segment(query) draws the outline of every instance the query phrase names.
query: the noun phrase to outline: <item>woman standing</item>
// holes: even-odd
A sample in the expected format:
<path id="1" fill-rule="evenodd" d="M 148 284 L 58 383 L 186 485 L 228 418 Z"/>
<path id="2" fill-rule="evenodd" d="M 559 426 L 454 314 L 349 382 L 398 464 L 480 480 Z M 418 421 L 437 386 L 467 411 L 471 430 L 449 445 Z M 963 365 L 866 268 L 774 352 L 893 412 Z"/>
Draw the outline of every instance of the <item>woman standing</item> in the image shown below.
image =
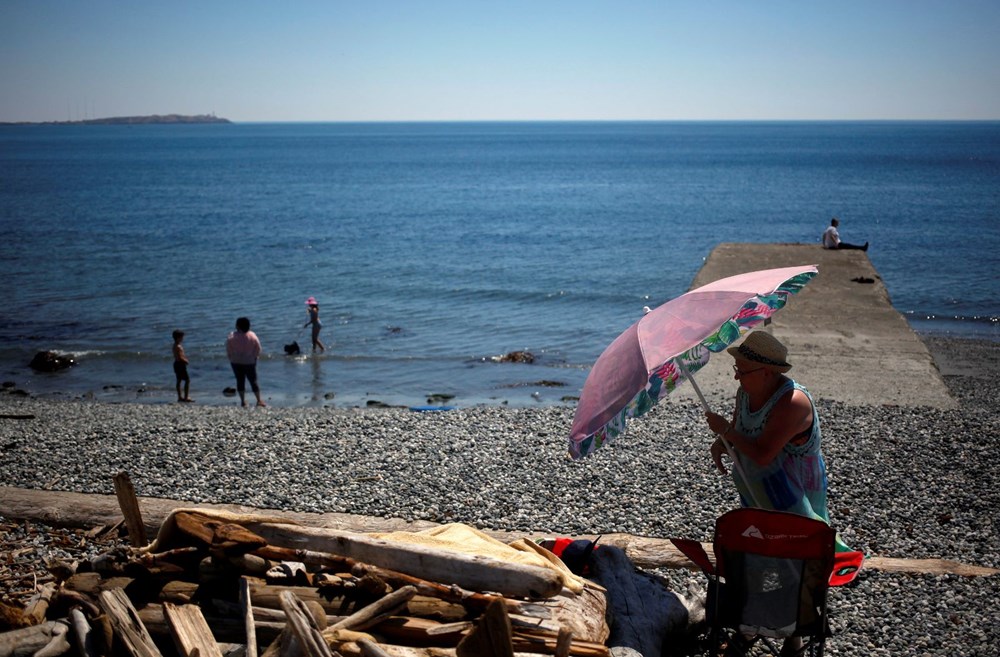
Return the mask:
<path id="1" fill-rule="evenodd" d="M 732 444 L 746 478 L 735 477 L 742 504 L 789 512 L 830 522 L 827 507 L 827 476 L 821 448 L 821 434 L 819 418 L 809 392 L 784 374 L 792 367 L 787 361 L 787 348 L 767 332 L 754 331 L 738 346 L 727 350 L 734 358 L 734 378 L 740 383 L 732 416 L 728 419 L 716 413 L 708 413 L 706 417 L 712 431 Z M 720 438 L 711 446 L 711 455 L 720 472 L 727 472 L 721 460 L 726 450 Z"/>
<path id="2" fill-rule="evenodd" d="M 312 325 L 311 335 L 312 345 L 312 349 L 315 354 L 317 347 L 322 352 L 326 350 L 319 338 L 319 334 L 322 327 L 322 324 L 319 318 L 319 310 L 318 303 L 314 297 L 310 296 L 305 302 L 308 308 L 308 320 L 303 327 Z"/>
<path id="3" fill-rule="evenodd" d="M 230 361 L 237 383 L 237 389 L 241 402 L 241 406 L 246 406 L 245 395 L 245 383 L 249 380 L 257 405 L 261 407 L 265 406 L 261 394 L 257 379 L 256 363 L 262 350 L 260 341 L 254 332 L 250 330 L 250 320 L 245 317 L 241 317 L 236 320 L 236 330 L 230 333 L 226 342 L 227 355 Z"/>

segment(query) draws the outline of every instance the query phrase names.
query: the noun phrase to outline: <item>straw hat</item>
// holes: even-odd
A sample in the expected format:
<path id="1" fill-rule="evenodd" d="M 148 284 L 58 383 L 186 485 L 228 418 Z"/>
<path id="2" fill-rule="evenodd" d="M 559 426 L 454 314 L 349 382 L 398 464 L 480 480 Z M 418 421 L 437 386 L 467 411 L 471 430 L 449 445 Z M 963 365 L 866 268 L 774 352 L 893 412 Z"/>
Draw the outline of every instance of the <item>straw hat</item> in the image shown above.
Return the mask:
<path id="1" fill-rule="evenodd" d="M 318 305 L 318 303 L 315 298 L 316 297 L 310 296 L 305 302 L 306 305 Z"/>
<path id="2" fill-rule="evenodd" d="M 791 369 L 792 365 L 787 362 L 787 348 L 770 334 L 762 331 L 754 331 L 747 335 L 743 342 L 739 346 L 728 347 L 727 352 L 735 358 L 739 358 L 762 365 L 777 372 L 784 373 Z"/>

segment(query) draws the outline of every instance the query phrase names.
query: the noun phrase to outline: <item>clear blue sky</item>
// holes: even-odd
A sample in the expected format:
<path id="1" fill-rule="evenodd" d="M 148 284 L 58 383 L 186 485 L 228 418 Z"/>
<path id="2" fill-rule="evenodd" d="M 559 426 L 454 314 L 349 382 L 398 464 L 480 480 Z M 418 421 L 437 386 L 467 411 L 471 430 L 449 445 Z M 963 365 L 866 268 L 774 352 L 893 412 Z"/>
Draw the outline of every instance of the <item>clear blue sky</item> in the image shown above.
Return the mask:
<path id="1" fill-rule="evenodd" d="M 110 2 L 103 0 L 0 0 L 0 121 L 40 121 L 167 113 L 212 113 L 237 121 L 449 120 L 513 120 L 1000 119 L 1000 0 L 718 0 L 711 2 L 552 0 L 481 2 L 477 0 L 217 1 Z"/>

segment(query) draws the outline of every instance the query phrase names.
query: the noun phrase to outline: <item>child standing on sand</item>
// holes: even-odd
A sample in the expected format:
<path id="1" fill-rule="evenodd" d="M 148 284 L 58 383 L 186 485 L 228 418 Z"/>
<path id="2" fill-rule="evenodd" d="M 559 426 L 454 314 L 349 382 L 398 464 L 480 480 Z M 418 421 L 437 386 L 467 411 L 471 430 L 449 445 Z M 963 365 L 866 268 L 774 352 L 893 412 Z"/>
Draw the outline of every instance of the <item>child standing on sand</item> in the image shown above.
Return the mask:
<path id="1" fill-rule="evenodd" d="M 174 358 L 173 368 L 176 376 L 176 387 L 178 398 L 178 402 L 192 402 L 189 396 L 189 389 L 190 379 L 187 369 L 188 361 L 183 348 L 182 343 L 185 333 L 180 330 L 174 330 L 172 334 L 174 342 L 172 350 Z M 182 381 L 183 383 L 183 396 L 182 393 Z"/>

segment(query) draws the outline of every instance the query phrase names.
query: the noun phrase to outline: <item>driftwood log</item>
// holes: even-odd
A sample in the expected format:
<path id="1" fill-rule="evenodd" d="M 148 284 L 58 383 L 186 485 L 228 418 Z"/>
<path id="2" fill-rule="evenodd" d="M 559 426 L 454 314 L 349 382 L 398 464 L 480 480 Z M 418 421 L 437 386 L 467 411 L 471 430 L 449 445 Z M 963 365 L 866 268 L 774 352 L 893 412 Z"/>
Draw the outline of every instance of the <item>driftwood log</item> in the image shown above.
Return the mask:
<path id="1" fill-rule="evenodd" d="M 48 621 L 40 624 L 0 634 L 0 657 L 30 657 L 39 653 L 56 655 L 64 653 L 70 648 L 67 638 L 70 628 L 68 623 L 61 621 Z"/>
<path id="2" fill-rule="evenodd" d="M 161 653 L 141 620 L 137 611 L 127 596 L 121 588 L 116 588 L 109 591 L 102 591 L 99 595 L 100 604 L 109 618 L 116 637 L 122 644 L 127 652 L 134 657 L 162 657 Z"/>
<path id="3" fill-rule="evenodd" d="M 269 545 L 327 553 L 346 557 L 413 576 L 442 583 L 453 583 L 463 588 L 480 591 L 494 591 L 506 597 L 547 598 L 555 595 L 562 589 L 562 580 L 558 573 L 550 569 L 507 562 L 486 556 L 433 549 L 418 545 L 403 544 L 374 538 L 358 533 L 274 523 L 246 523 L 246 528 L 265 539 Z"/>
<path id="4" fill-rule="evenodd" d="M 114 489 L 125 521 L 130 541 L 133 546 L 141 548 L 146 546 L 148 542 L 136 493 L 129 475 L 125 472 L 120 472 L 113 477 Z"/>
<path id="5" fill-rule="evenodd" d="M 28 520 L 59 526 L 83 528 L 114 524 L 121 521 L 121 512 L 115 495 L 108 495 L 25 489 L 0 485 L 0 516 L 13 519 Z M 236 505 L 206 504 L 203 508 L 237 513 L 255 513 L 284 518 L 304 525 L 362 532 L 416 531 L 433 527 L 435 523 L 423 521 L 409 522 L 400 520 L 335 513 L 313 514 L 260 509 Z M 601 545 L 615 545 L 623 549 L 635 565 L 642 568 L 682 568 L 698 570 L 667 538 L 651 538 L 620 534 L 605 534 L 601 539 Z M 912 559 L 874 555 L 866 557 L 865 569 L 918 574 L 950 574 L 974 577 L 987 577 L 1000 574 L 1000 569 L 944 559 Z M 147 533 L 154 534 L 171 511 L 186 505 L 182 501 L 159 498 L 139 497 Z M 491 536 L 507 542 L 524 536 L 507 532 L 488 532 Z M 706 543 L 707 550 L 711 555 L 711 545 Z M 595 536 L 579 536 L 591 539 Z"/>

